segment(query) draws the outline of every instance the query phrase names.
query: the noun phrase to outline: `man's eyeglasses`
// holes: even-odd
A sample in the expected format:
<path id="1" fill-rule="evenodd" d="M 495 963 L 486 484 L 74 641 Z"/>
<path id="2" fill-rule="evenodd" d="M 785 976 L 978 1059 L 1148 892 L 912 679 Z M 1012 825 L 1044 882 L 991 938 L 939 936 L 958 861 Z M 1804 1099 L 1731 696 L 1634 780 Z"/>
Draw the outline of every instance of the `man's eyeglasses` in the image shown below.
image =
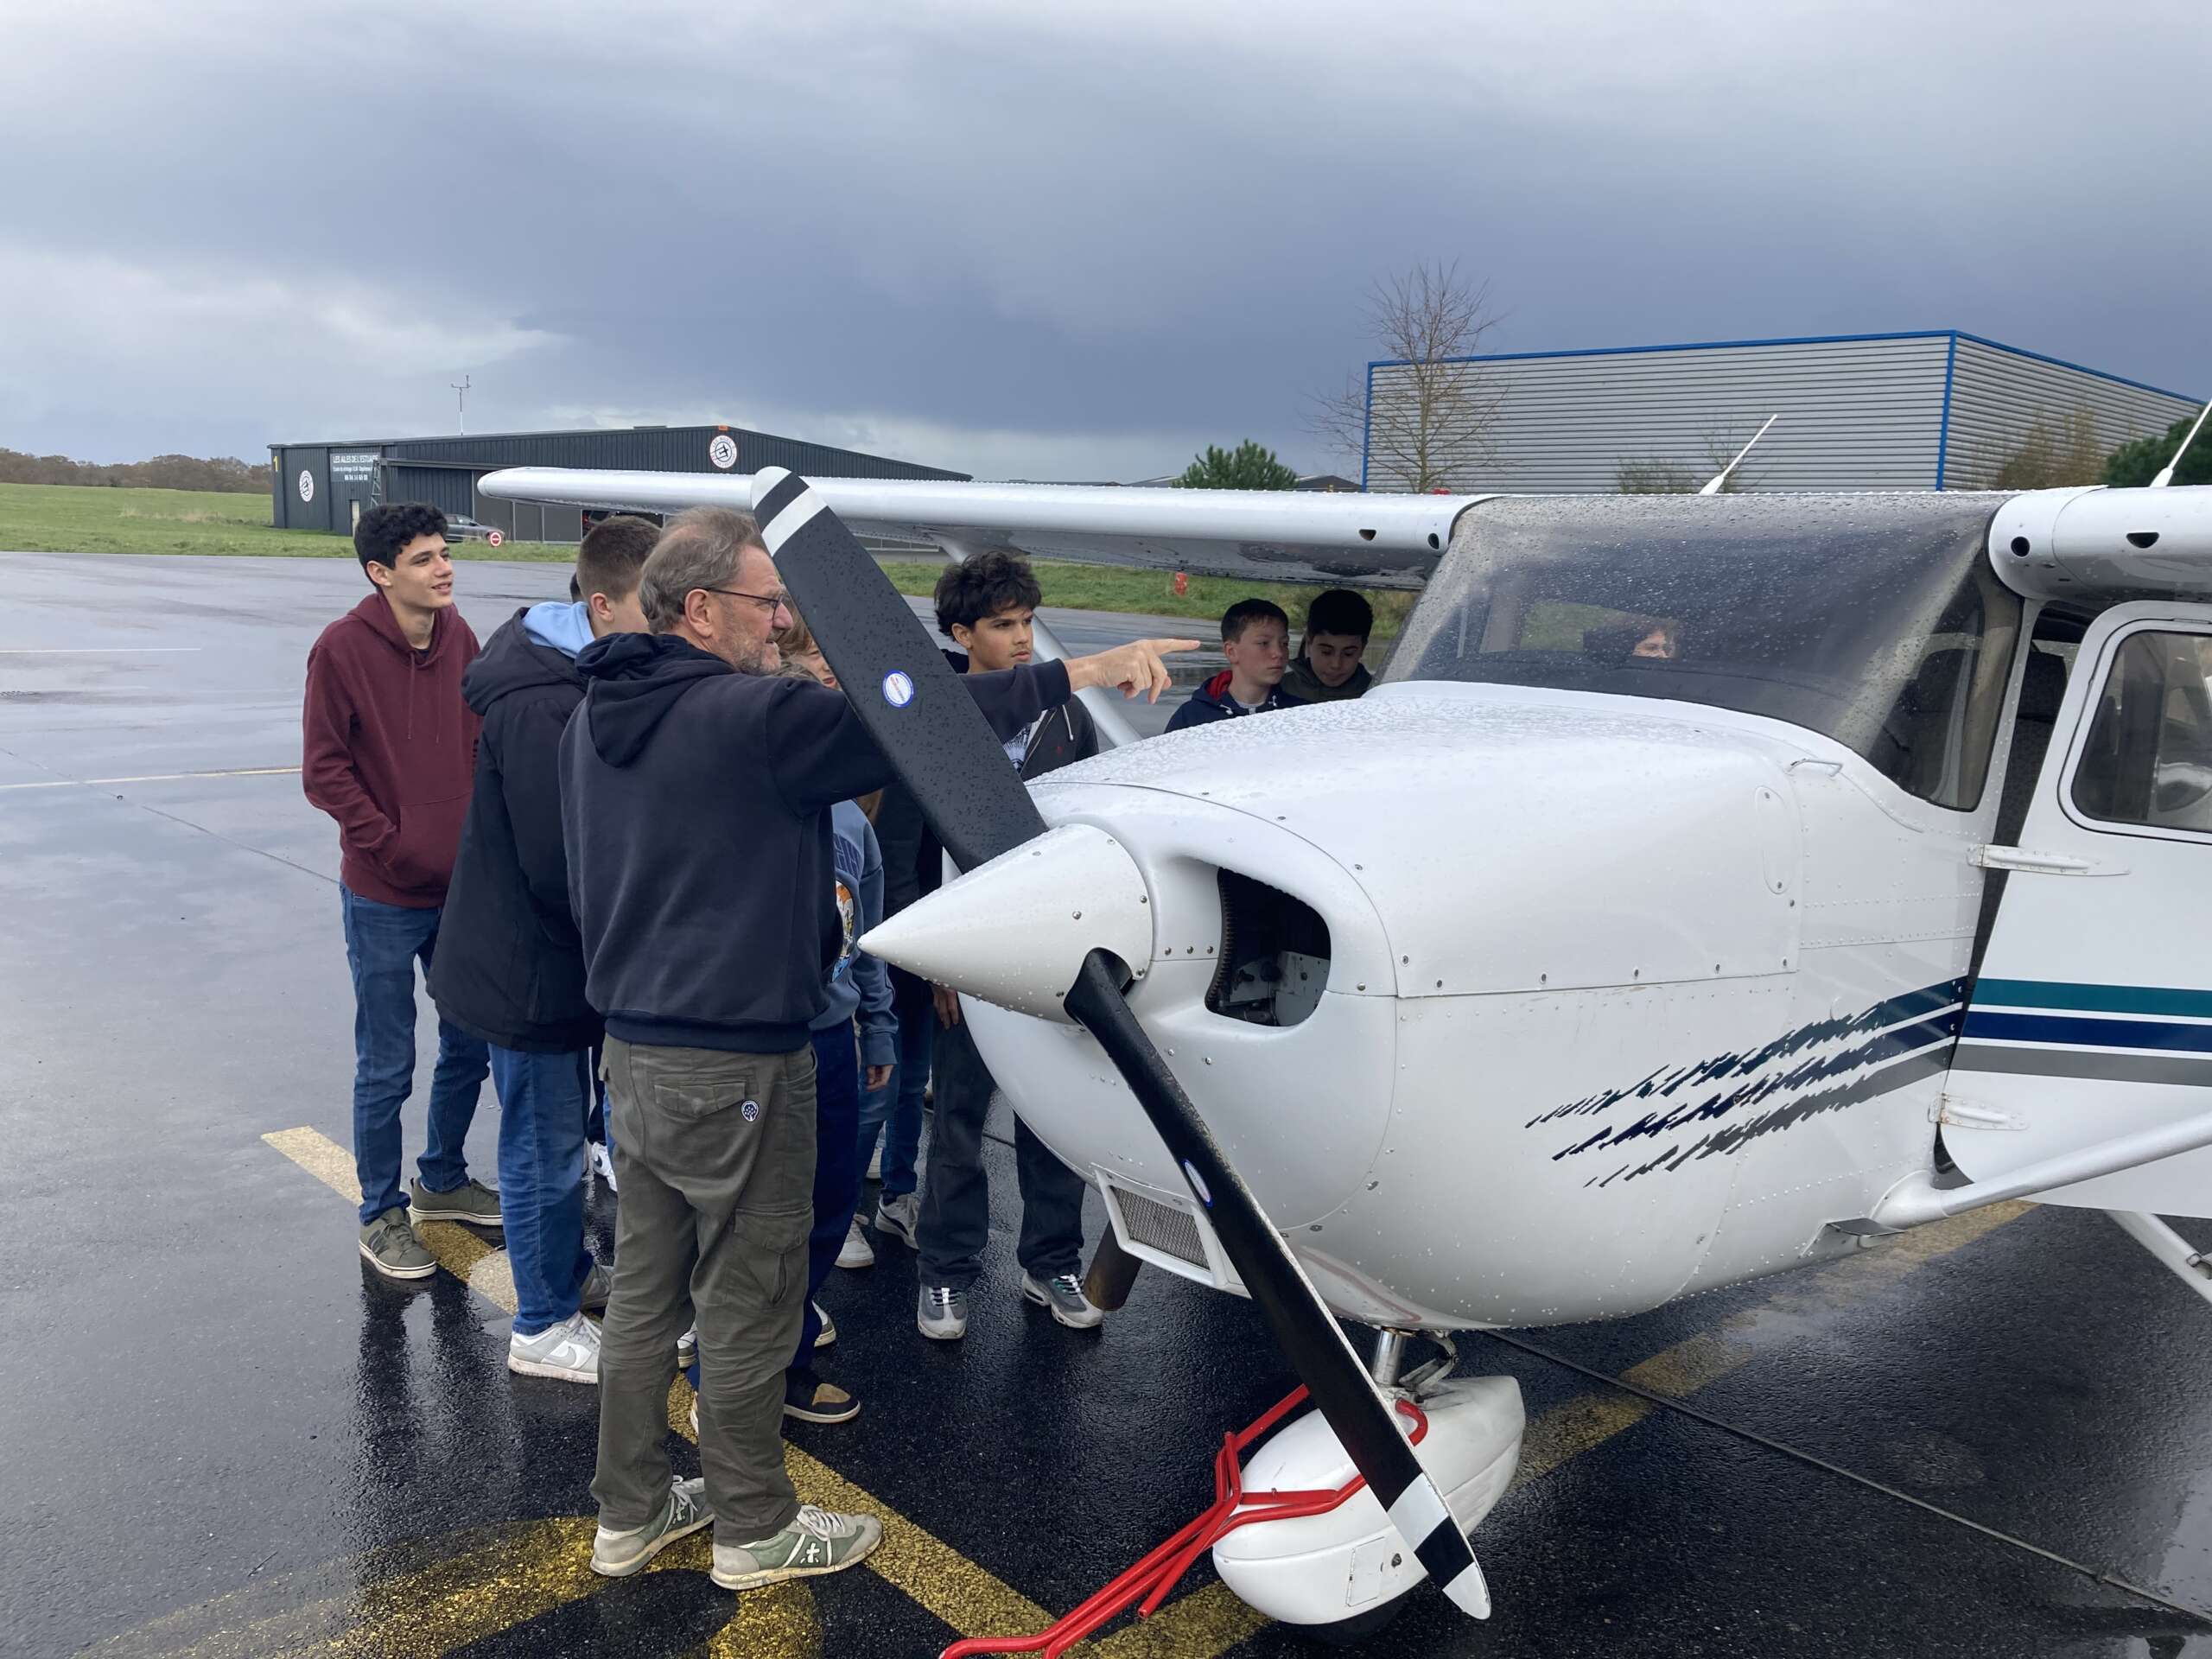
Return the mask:
<path id="1" fill-rule="evenodd" d="M 790 603 L 788 594 L 781 592 L 767 595 L 758 594 L 738 590 L 709 587 L 698 590 L 741 599 L 761 605 L 772 613 L 778 609 L 788 609 Z"/>

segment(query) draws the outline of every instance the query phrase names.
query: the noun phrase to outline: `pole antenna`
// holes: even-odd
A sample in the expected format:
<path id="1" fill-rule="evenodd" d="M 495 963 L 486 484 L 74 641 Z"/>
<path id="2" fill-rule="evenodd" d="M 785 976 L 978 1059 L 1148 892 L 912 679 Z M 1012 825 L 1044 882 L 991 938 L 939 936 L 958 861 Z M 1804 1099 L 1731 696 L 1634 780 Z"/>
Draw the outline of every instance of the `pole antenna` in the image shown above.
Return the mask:
<path id="1" fill-rule="evenodd" d="M 2198 416 L 2171 459 L 2153 478 L 2149 487 L 2164 487 L 2171 486 L 2178 465 L 2205 423 L 2206 415 L 2212 412 L 2212 403 L 2208 403 Z"/>
<path id="2" fill-rule="evenodd" d="M 1778 413 L 1770 416 L 1766 421 L 1719 474 L 1703 486 L 1697 493 L 1701 496 L 1717 495 L 1722 492 L 1727 480 L 1738 466 L 1779 417 Z"/>
<path id="3" fill-rule="evenodd" d="M 463 381 L 460 383 L 449 383 L 449 387 L 456 391 L 459 411 L 459 430 L 461 436 L 466 435 L 466 397 L 471 387 L 471 377 L 465 372 Z"/>

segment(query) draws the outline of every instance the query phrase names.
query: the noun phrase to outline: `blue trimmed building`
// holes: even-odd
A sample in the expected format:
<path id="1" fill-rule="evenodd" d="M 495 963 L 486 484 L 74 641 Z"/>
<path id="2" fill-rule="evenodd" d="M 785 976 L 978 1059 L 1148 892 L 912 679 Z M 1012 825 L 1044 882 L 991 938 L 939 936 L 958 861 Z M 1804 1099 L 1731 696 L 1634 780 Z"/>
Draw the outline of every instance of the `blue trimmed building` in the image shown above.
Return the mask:
<path id="1" fill-rule="evenodd" d="M 1705 478 L 1771 414 L 1781 416 L 1744 466 L 1751 486 L 1763 491 L 1976 488 L 2019 448 L 2037 422 L 2058 433 L 2086 414 L 2101 451 L 2196 414 L 2198 399 L 1954 330 L 1500 354 L 1454 359 L 1465 372 L 1451 397 L 1431 400 L 1476 412 L 1422 429 L 1411 365 L 1387 360 L 1369 365 L 1365 487 L 1383 491 L 1413 487 L 1411 457 L 1426 453 L 1446 487 L 1527 492 L 1609 493 L 1620 487 L 1624 467 Z"/>

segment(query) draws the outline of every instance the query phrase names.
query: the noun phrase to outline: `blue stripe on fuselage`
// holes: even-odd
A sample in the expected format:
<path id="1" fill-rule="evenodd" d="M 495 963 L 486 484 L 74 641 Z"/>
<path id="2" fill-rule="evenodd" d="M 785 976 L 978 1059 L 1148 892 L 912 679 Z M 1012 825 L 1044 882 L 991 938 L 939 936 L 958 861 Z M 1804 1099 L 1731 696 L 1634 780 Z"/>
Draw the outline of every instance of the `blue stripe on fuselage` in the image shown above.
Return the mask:
<path id="1" fill-rule="evenodd" d="M 2130 1049 L 2212 1052 L 2212 1025 L 2177 1023 L 2147 1020 L 2102 1020 L 2065 1015 L 2041 1015 L 1995 1012 L 1976 1007 L 1968 1013 L 1963 1034 L 1968 1039 Z"/>

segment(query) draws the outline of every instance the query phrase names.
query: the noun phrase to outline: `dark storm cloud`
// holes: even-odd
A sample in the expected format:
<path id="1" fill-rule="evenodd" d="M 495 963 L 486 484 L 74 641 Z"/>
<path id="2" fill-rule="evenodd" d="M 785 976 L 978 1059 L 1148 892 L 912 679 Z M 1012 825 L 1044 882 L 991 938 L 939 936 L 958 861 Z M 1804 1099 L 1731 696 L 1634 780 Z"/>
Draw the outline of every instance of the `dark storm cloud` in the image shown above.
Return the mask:
<path id="1" fill-rule="evenodd" d="M 1081 18 L 1007 4 L 932 14 L 828 7 L 805 16 L 499 6 L 365 10 L 91 9 L 0 24 L 0 145 L 37 161 L 0 186 L 0 298 L 41 342 L 0 365 L 0 443 L 119 454 L 161 446 L 248 451 L 274 437 L 446 425 L 451 380 L 472 373 L 474 425 L 721 416 L 981 469 L 1128 475 L 1177 466 L 1195 442 L 1261 435 L 1310 467 L 1334 464 L 1298 427 L 1300 398 L 1364 362 L 1358 296 L 1377 272 L 1443 257 L 1492 278 L 1502 349 L 1958 326 L 2181 389 L 2212 388 L 2200 283 L 2212 239 L 2184 193 L 2212 53 L 2196 8 L 2153 6 L 2087 41 L 2079 9 L 2031 4 L 1986 18 L 1878 7 L 1474 8 L 1412 5 L 1236 14 L 1130 3 Z"/>

